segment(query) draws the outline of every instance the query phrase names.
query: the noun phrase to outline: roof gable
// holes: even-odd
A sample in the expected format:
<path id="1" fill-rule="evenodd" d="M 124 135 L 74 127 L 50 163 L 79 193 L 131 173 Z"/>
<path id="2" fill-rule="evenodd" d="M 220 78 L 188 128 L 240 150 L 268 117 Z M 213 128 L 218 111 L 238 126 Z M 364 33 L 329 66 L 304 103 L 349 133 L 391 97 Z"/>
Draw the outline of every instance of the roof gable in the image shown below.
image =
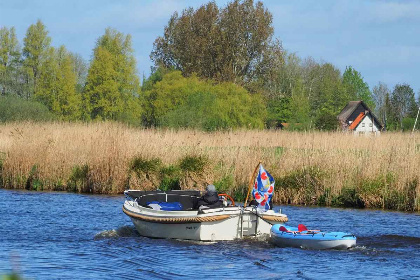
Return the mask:
<path id="1" fill-rule="evenodd" d="M 354 123 L 353 121 L 349 127 L 350 130 L 352 130 L 356 128 L 360 122 L 364 119 L 365 115 L 364 112 L 361 112 L 355 120 Z"/>
<path id="2" fill-rule="evenodd" d="M 343 109 L 337 117 L 340 122 L 344 123 L 348 123 L 348 121 L 353 121 L 353 122 L 358 118 L 359 118 L 360 114 L 356 115 L 353 116 L 354 120 L 350 119 L 349 119 L 356 110 L 362 112 L 366 115 L 365 112 L 368 111 L 368 113 L 372 118 L 374 123 L 377 125 L 378 129 L 382 129 L 384 127 L 383 126 L 379 120 L 372 112 L 368 106 L 362 101 L 361 100 L 359 101 L 350 101 Z M 363 117 L 358 121 L 360 122 L 363 118 Z M 354 129 L 357 125 L 357 124 L 353 127 Z M 359 109 L 358 110 L 359 107 L 363 107 Z"/>

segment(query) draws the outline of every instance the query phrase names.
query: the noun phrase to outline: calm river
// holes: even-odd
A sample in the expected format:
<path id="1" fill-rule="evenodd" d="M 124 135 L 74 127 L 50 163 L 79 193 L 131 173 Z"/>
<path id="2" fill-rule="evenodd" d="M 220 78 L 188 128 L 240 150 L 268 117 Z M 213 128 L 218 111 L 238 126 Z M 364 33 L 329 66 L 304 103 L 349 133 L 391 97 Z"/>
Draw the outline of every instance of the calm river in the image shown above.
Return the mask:
<path id="1" fill-rule="evenodd" d="M 139 236 L 128 217 L 122 213 L 123 196 L 104 196 L 63 193 L 0 190 L 0 276 L 10 273 L 13 269 L 26 279 L 358 279 L 420 279 L 420 218 L 419 214 L 378 211 L 284 206 L 281 210 L 289 216 L 289 226 L 303 223 L 312 228 L 318 228 L 328 231 L 344 231 L 353 233 L 358 237 L 357 248 L 345 251 L 319 251 L 294 248 L 278 248 L 265 241 L 250 240 L 231 242 L 205 243 L 152 239 Z"/>

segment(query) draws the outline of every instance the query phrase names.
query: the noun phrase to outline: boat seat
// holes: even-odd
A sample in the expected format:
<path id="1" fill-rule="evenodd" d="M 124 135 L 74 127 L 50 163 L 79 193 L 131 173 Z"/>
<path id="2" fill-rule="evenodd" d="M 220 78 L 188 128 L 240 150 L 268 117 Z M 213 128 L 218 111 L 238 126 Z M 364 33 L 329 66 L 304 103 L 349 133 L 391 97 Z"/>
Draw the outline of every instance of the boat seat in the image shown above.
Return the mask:
<path id="1" fill-rule="evenodd" d="M 153 192 L 143 192 L 145 193 L 135 198 L 135 201 L 140 205 L 144 207 L 148 207 L 151 202 L 172 203 L 179 203 L 183 206 L 181 210 L 185 211 L 194 209 L 199 197 L 196 196 L 195 193 L 189 193 L 185 194 L 173 192 L 165 192 L 159 193 Z"/>
<path id="2" fill-rule="evenodd" d="M 286 230 L 288 229 L 283 226 L 282 225 L 279 229 L 280 231 L 288 233 L 292 233 L 295 234 L 300 232 L 297 231 L 292 231 Z"/>
<path id="3" fill-rule="evenodd" d="M 298 224 L 298 232 L 302 233 L 303 232 L 305 231 L 305 233 L 311 234 L 320 232 L 322 230 L 311 230 L 307 229 L 307 227 L 306 226 L 302 224 Z"/>

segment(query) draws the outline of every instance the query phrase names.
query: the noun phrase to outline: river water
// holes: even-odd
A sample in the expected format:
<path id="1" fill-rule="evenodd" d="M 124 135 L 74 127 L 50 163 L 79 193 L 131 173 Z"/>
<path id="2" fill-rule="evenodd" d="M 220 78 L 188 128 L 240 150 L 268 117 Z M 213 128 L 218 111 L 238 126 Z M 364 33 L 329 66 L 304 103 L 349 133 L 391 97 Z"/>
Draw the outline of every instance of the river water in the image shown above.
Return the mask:
<path id="1" fill-rule="evenodd" d="M 128 217 L 122 212 L 123 196 L 104 196 L 49 192 L 36 192 L 0 190 L 0 276 L 16 271 L 25 279 L 249 279 L 420 279 L 420 214 L 381 211 L 307 207 L 282 206 L 282 212 L 289 216 L 289 225 L 295 226 L 299 223 L 304 223 L 310 228 L 319 228 L 326 231 L 342 231 L 354 233 L 358 237 L 356 249 L 341 251 L 332 250 L 322 251 L 276 247 L 266 240 L 248 240 L 208 243 L 153 239 L 139 236 Z"/>

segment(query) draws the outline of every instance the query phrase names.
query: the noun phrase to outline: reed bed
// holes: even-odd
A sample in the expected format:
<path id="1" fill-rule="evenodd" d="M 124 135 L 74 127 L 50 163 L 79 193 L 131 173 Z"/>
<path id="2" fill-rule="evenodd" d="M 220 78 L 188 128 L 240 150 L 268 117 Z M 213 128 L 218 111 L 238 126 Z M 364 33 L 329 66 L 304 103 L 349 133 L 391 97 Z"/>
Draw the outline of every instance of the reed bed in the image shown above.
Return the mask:
<path id="1" fill-rule="evenodd" d="M 155 189 L 162 186 L 163 177 L 173 176 L 181 189 L 202 188 L 208 183 L 215 183 L 219 190 L 228 192 L 240 200 L 246 196 L 248 182 L 255 166 L 260 159 L 264 166 L 276 179 L 276 191 L 273 202 L 306 205 L 325 205 L 393 209 L 408 211 L 420 211 L 420 133 L 382 133 L 379 137 L 369 136 L 356 136 L 346 133 L 267 131 L 250 131 L 206 132 L 186 130 L 157 130 L 132 128 L 116 123 L 8 123 L 0 125 L 0 186 L 4 188 L 71 191 L 114 194 L 121 193 L 128 188 Z M 195 159 L 201 160 L 202 168 L 188 167 L 188 163 Z"/>

